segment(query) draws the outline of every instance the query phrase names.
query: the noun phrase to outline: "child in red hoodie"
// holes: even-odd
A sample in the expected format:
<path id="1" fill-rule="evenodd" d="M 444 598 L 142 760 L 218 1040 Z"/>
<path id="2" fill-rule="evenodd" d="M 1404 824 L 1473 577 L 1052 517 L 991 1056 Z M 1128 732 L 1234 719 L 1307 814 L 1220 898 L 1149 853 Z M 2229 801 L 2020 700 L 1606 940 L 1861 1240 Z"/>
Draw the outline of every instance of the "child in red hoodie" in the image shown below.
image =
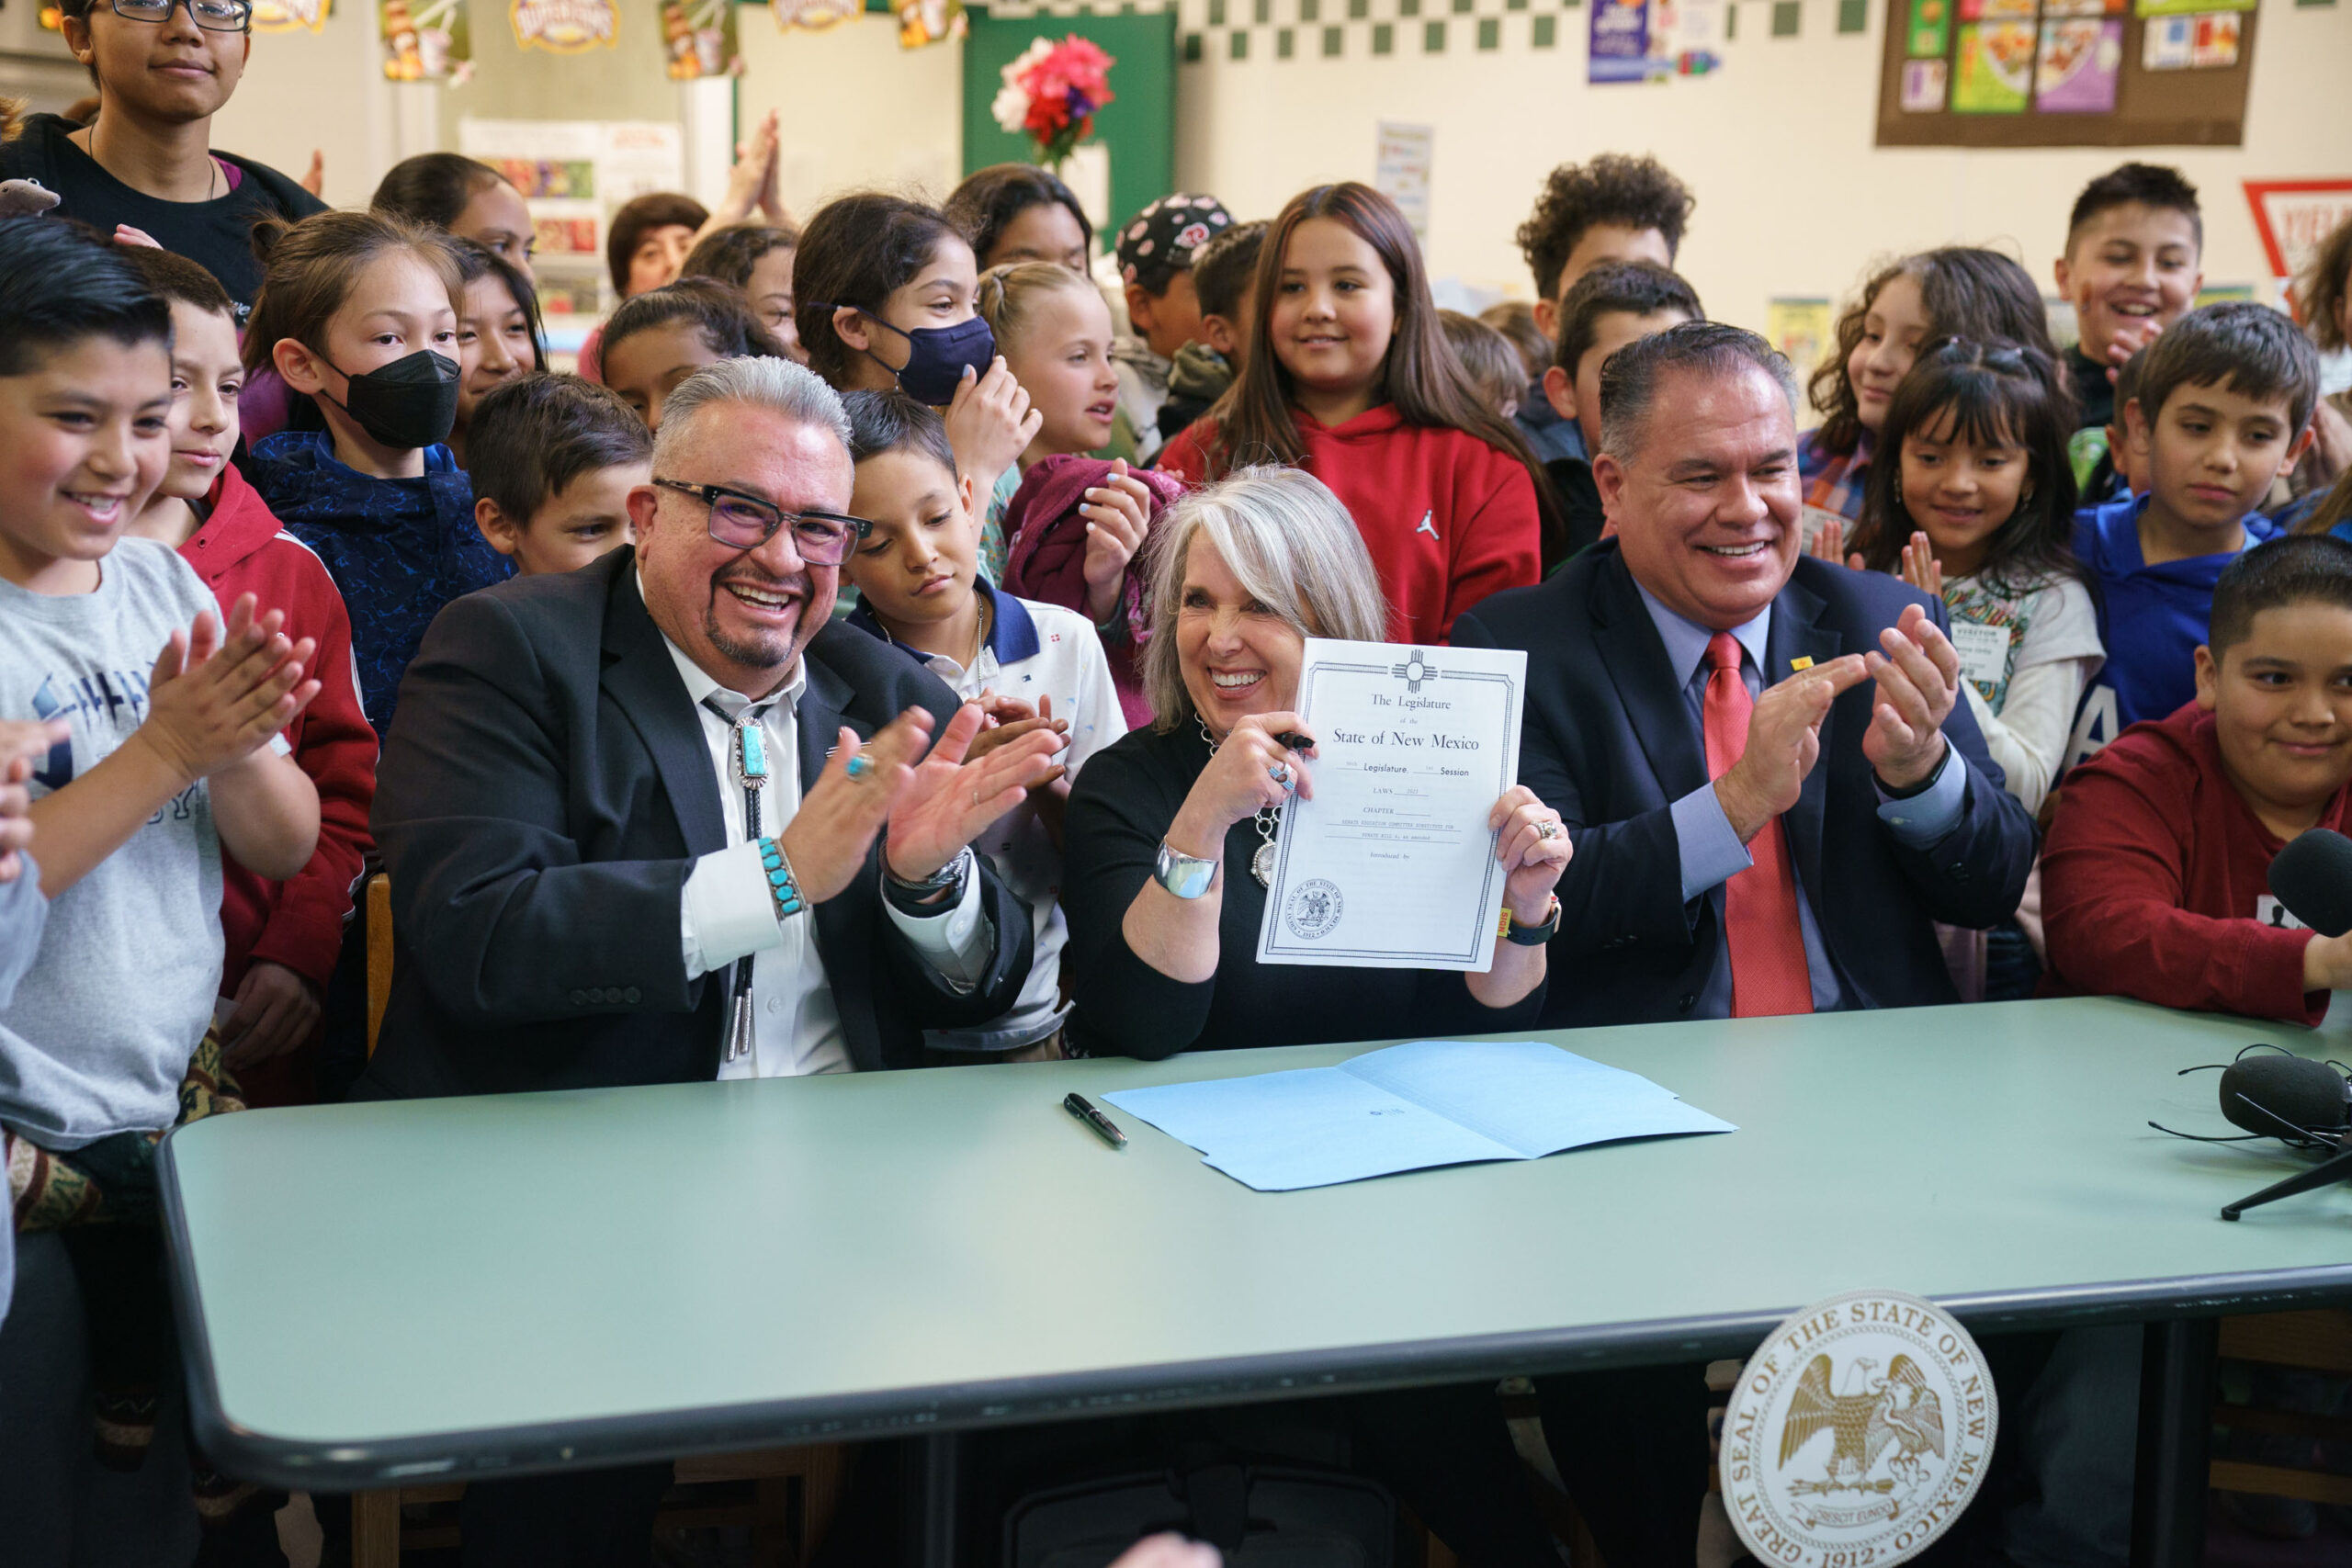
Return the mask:
<path id="1" fill-rule="evenodd" d="M 1444 340 L 1416 239 L 1393 201 L 1354 182 L 1315 187 L 1292 199 L 1273 223 L 1260 255 L 1242 374 L 1206 415 L 1167 445 L 1159 468 L 1193 484 L 1255 463 L 1285 462 L 1313 472 L 1346 503 L 1367 547 L 1392 609 L 1392 634 L 1420 645 L 1444 645 L 1457 615 L 1498 591 L 1536 582 L 1545 547 L 1544 485 L 1516 428 L 1483 400 Z"/>
<path id="2" fill-rule="evenodd" d="M 2125 995 L 2175 1008 L 2225 1011 L 2315 1026 L 2328 1010 L 2331 991 L 2352 987 L 2352 937 L 2324 938 L 2305 928 L 2267 891 L 2270 861 L 2290 838 L 2317 827 L 2342 831 L 2352 810 L 2352 544 L 2322 535 L 2263 543 L 2225 568 L 2215 587 L 2208 643 L 2195 650 L 2197 698 L 2165 719 L 2137 723 L 2068 775 L 2042 856 L 2043 903 L 2051 975 L 2045 992 Z"/>
<path id="3" fill-rule="evenodd" d="M 366 852 L 378 741 L 361 708 L 345 604 L 320 559 L 288 534 L 228 458 L 239 437 L 237 397 L 244 378 L 230 299 L 217 280 L 199 265 L 169 252 L 138 247 L 126 251 L 172 308 L 174 401 L 168 423 L 173 450 L 165 478 L 128 531 L 173 546 L 224 604 L 247 592 L 286 611 L 288 637 L 315 637 L 321 693 L 282 736 L 296 761 L 317 787 L 322 825 L 310 863 L 292 880 L 273 883 L 224 862 L 221 921 L 226 948 L 221 989 L 231 1008 L 220 1025 L 227 1058 L 252 1104 L 300 1103 L 314 1098 L 308 1046 L 316 1032 Z"/>

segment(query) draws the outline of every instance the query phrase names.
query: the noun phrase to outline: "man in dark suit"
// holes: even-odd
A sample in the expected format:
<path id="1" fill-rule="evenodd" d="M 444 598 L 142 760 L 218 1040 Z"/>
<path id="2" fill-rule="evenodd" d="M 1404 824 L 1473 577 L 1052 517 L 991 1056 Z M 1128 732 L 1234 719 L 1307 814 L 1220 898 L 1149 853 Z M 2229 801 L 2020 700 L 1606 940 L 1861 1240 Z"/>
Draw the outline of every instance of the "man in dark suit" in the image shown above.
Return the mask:
<path id="1" fill-rule="evenodd" d="M 1526 649 L 1529 660 L 1521 778 L 1568 821 L 1573 839 L 1545 1021 L 1556 1027 L 1954 1002 L 1933 924 L 1986 928 L 2017 908 L 2036 850 L 2034 825 L 2004 784 L 1958 692 L 1959 666 L 1942 605 L 1891 577 L 1860 573 L 1803 555 L 1792 387 L 1786 361 L 1757 335 L 1718 323 L 1687 323 L 1619 350 L 1601 373 L 1602 441 L 1593 472 L 1614 533 L 1544 585 L 1497 595 L 1456 619 L 1456 642 Z M 1590 1373 L 1539 1382 L 1554 1453 L 1611 1568 L 1689 1562 L 1709 1461 L 1702 1368 L 1684 1366 Z M 2021 1393 L 2048 1343 L 1988 1340 L 1984 1348 L 2005 1386 Z"/>
<path id="2" fill-rule="evenodd" d="M 1604 434 L 1594 473 L 1615 533 L 1542 586 L 1495 595 L 1457 621 L 1456 642 L 1529 650 L 1521 778 L 1567 820 L 1574 840 L 1544 1022 L 1555 1027 L 1956 1001 L 1933 923 L 1982 929 L 2015 911 L 2036 849 L 2031 820 L 2008 793 L 1958 691 L 1959 667 L 1942 604 L 1886 575 L 1859 573 L 1802 554 L 1795 436 L 1785 361 L 1752 334 L 1717 323 L 1687 323 L 1618 352 L 1603 370 Z M 1758 902 L 1770 922 L 1747 976 L 1738 971 L 1740 895 L 1774 851 L 1786 872 Z M 1707 707 L 1722 695 L 1751 711 L 1729 767 L 1711 767 Z M 1745 701 L 1723 683 L 1735 659 Z"/>
<path id="3" fill-rule="evenodd" d="M 1036 730 L 965 761 L 982 716 L 899 650 L 830 622 L 840 561 L 867 526 L 842 514 L 853 490 L 847 420 L 837 397 L 808 371 L 778 359 L 734 359 L 696 372 L 667 398 L 650 484 L 628 497 L 637 541 L 571 574 L 520 579 L 450 604 L 409 669 L 380 764 L 372 825 L 391 879 L 397 939 L 394 990 L 360 1095 L 410 1097 L 775 1076 L 920 1065 L 923 1030 L 984 1023 L 1012 1005 L 1030 964 L 1031 915 L 967 845 L 986 826 L 1053 775 L 1057 739 Z M 461 1528 L 468 1563 L 642 1563 L 667 1465 L 469 1487 Z"/>

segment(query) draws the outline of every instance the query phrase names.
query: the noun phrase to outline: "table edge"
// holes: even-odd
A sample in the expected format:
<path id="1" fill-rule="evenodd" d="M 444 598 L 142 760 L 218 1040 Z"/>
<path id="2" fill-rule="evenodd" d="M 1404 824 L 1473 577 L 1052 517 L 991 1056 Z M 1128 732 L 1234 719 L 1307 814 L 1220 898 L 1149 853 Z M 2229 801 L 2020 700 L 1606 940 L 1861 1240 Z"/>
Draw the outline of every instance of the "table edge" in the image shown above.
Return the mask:
<path id="1" fill-rule="evenodd" d="M 1305 1352 L 1107 1369 L 1040 1377 L 884 1390 L 841 1397 L 783 1400 L 351 1442 L 279 1438 L 232 1422 L 222 1406 L 175 1174 L 172 1136 L 158 1150 L 165 1252 L 188 1388 L 190 1419 L 198 1446 L 220 1470 L 249 1482 L 332 1493 L 485 1475 L 520 1475 L 711 1452 L 904 1437 L 957 1430 L 1591 1369 L 1743 1356 L 1800 1303 L 1687 1318 L 1335 1348 Z M 1977 1334 L 2277 1310 L 2352 1301 L 2352 1262 L 2322 1267 L 2165 1278 L 2049 1290 L 1976 1292 L 1935 1298 Z"/>

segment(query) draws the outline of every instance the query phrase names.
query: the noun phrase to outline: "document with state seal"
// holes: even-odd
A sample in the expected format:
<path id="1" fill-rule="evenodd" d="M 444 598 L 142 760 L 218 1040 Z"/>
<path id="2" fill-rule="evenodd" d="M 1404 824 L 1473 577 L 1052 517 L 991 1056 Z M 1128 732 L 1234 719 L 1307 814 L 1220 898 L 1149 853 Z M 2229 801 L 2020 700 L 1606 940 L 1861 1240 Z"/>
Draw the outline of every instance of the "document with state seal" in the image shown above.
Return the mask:
<path id="1" fill-rule="evenodd" d="M 1438 648 L 1308 638 L 1295 705 L 1317 750 L 1309 762 L 1314 795 L 1287 803 L 1273 843 L 1257 956 L 1261 963 L 1487 971 L 1498 936 L 1505 882 L 1487 814 L 1516 778 L 1527 656 L 1521 650 Z"/>

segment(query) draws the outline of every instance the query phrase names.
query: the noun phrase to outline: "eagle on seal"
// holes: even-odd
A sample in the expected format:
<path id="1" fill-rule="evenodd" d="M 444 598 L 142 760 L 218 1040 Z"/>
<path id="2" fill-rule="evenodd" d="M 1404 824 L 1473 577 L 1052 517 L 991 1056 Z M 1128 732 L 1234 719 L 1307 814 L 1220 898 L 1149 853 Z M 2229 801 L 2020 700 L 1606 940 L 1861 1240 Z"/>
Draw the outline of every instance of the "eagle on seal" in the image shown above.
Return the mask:
<path id="1" fill-rule="evenodd" d="M 1831 1358 L 1821 1353 L 1806 1367 L 1792 1398 L 1782 1430 L 1779 1461 L 1783 1466 L 1812 1438 L 1826 1427 L 1834 1435 L 1826 1479 L 1831 1485 L 1858 1486 L 1890 1443 L 1898 1447 L 1890 1467 L 1903 1479 L 1912 1479 L 1921 1468 L 1920 1453 L 1931 1452 L 1939 1458 L 1946 1452 L 1941 1403 L 1911 1357 L 1896 1354 L 1885 1378 L 1875 1377 L 1876 1360 L 1861 1358 L 1849 1368 L 1845 1392 L 1833 1392 Z"/>

